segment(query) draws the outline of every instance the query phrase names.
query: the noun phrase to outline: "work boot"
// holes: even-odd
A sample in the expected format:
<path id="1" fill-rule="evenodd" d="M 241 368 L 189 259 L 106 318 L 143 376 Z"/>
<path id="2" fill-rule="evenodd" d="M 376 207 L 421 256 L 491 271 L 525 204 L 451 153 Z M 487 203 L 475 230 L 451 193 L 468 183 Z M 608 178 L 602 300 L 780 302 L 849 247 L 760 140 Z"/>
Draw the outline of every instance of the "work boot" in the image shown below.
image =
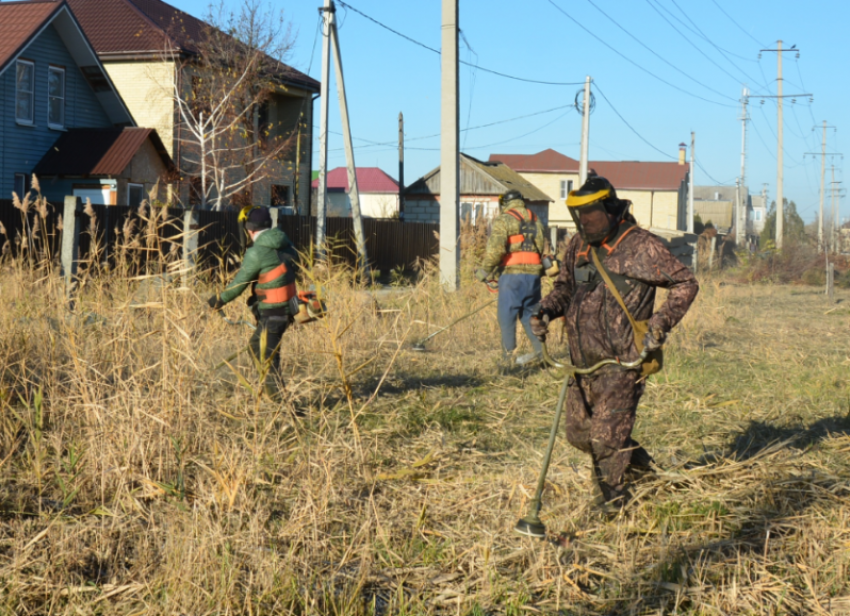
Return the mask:
<path id="1" fill-rule="evenodd" d="M 522 355 L 516 359 L 516 366 L 526 367 L 530 367 L 538 363 L 542 360 L 542 354 L 533 352 Z"/>
<path id="2" fill-rule="evenodd" d="M 498 371 L 499 375 L 504 376 L 508 376 L 514 371 L 513 353 L 504 352 L 498 364 Z"/>
<path id="3" fill-rule="evenodd" d="M 628 499 L 628 493 L 625 488 L 621 491 L 617 491 L 599 478 L 596 469 L 591 469 L 591 489 L 592 499 L 590 505 L 591 510 L 608 518 L 612 518 L 619 514 L 623 509 Z"/>
<path id="4" fill-rule="evenodd" d="M 647 475 L 655 475 L 661 470 L 646 449 L 641 446 L 635 441 L 631 439 L 630 446 L 632 449 L 630 463 L 627 472 L 631 475 L 637 477 L 643 477 Z"/>

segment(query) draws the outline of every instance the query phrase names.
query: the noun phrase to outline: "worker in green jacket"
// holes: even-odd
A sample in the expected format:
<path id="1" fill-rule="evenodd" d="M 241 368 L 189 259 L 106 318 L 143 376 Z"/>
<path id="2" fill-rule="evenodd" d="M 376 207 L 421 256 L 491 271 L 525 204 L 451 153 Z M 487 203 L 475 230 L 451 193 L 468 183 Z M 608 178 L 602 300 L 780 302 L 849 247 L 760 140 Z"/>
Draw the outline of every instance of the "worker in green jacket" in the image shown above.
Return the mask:
<path id="1" fill-rule="evenodd" d="M 223 306 L 235 299 L 250 286 L 252 290 L 252 297 L 247 301 L 257 321 L 257 326 L 249 342 L 252 354 L 266 366 L 266 376 L 263 386 L 266 393 L 273 401 L 281 400 L 280 349 L 282 337 L 293 320 L 292 303 L 296 297 L 295 273 L 293 262 L 297 254 L 285 233 L 280 228 L 271 228 L 271 218 L 268 208 L 257 207 L 250 210 L 245 221 L 245 228 L 254 243 L 245 253 L 241 267 L 234 279 L 221 294 L 213 296 L 207 301 L 213 310 L 221 310 Z"/>
<path id="2" fill-rule="evenodd" d="M 518 190 L 510 190 L 500 198 L 501 213 L 493 222 L 484 257 L 475 275 L 482 281 L 492 280 L 498 277 L 498 317 L 501 333 L 503 353 L 503 369 L 509 368 L 517 344 L 516 331 L 517 319 L 522 324 L 532 345 L 533 352 L 519 357 L 516 363 L 524 366 L 538 359 L 542 353 L 541 343 L 531 330 L 530 318 L 536 313 L 541 299 L 542 254 L 545 246 L 545 230 L 535 214 L 528 208 L 522 195 Z"/>

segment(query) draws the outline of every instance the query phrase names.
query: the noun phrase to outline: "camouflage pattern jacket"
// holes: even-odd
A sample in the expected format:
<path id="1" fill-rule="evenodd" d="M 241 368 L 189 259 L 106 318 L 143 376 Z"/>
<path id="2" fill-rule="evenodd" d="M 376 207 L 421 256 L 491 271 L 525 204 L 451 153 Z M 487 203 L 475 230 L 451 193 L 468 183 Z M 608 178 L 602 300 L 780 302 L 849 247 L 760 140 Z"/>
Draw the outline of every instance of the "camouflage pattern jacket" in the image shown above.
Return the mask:
<path id="1" fill-rule="evenodd" d="M 501 267 L 502 262 L 506 255 L 521 251 L 522 242 L 509 243 L 509 238 L 520 234 L 520 221 L 507 211 L 512 209 L 525 220 L 529 220 L 532 214 L 525 206 L 524 202 L 518 199 L 508 202 L 504 212 L 494 219 L 481 267 L 488 272 L 498 268 L 501 274 L 525 274 L 542 275 L 543 269 L 541 265 L 530 264 L 512 265 Z M 537 219 L 536 224 L 536 235 L 534 239 L 534 245 L 538 254 L 542 254 L 545 244 L 545 231 L 542 224 Z"/>
<path id="2" fill-rule="evenodd" d="M 573 364 L 584 368 L 603 359 L 618 358 L 624 362 L 634 361 L 640 356 L 634 344 L 633 330 L 624 312 L 596 270 L 591 253 L 592 248 L 577 233 L 569 243 L 553 290 L 542 300 L 541 307 L 553 318 L 564 316 Z M 692 272 L 675 258 L 657 236 L 630 223 L 625 222 L 620 225 L 616 235 L 597 248 L 599 258 L 635 320 L 649 320 L 650 329 L 667 333 L 682 319 L 697 295 L 699 286 Z M 657 312 L 653 313 L 657 286 L 670 290 L 666 300 Z M 617 366 L 607 366 L 601 370 L 618 370 Z"/>

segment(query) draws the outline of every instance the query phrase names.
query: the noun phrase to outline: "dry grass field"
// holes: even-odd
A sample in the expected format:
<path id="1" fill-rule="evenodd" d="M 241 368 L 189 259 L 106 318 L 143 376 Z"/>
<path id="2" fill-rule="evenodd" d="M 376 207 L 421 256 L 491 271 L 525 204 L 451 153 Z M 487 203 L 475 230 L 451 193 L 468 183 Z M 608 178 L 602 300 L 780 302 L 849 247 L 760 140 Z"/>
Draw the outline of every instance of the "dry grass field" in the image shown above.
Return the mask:
<path id="1" fill-rule="evenodd" d="M 84 280 L 75 315 L 66 314 L 57 276 L 7 260 L 0 271 L 0 405 L 0 614 L 322 615 L 433 614 L 850 614 L 850 292 L 839 291 L 840 303 L 831 306 L 811 287 L 733 285 L 707 279 L 691 313 L 670 340 L 665 371 L 652 378 L 639 412 L 636 435 L 666 470 L 635 485 L 636 499 L 625 514 L 609 522 L 589 512 L 588 461 L 559 439 L 544 496 L 543 516 L 554 541 L 530 540 L 511 532 L 533 490 L 553 413 L 560 378 L 542 369 L 500 378 L 494 368 L 499 351 L 494 307 L 434 339 L 427 353 L 413 353 L 410 344 L 491 297 L 481 286 L 443 295 L 430 276 L 413 288 L 374 293 L 352 288 L 342 275 L 318 276 L 331 309 L 328 319 L 286 332 L 283 362 L 292 403 L 277 406 L 254 394 L 259 379 L 246 354 L 219 368 L 215 366 L 245 345 L 251 332 L 211 314 L 203 301 L 214 289 L 207 283 L 105 274 Z M 225 310 L 231 319 L 247 318 L 241 299 Z M 552 350 L 563 357 L 564 342 L 555 340 Z"/>

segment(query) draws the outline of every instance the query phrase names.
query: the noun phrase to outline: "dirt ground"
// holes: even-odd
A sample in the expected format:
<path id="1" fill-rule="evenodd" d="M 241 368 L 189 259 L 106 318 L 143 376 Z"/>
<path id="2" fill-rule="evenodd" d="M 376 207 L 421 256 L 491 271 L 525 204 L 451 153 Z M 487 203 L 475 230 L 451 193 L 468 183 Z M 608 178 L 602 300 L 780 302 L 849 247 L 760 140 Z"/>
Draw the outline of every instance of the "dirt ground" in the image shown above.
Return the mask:
<path id="1" fill-rule="evenodd" d="M 635 499 L 623 515 L 608 521 L 589 511 L 588 461 L 560 436 L 547 482 L 542 515 L 553 541 L 525 539 L 511 531 L 533 492 L 561 380 L 555 372 L 537 369 L 502 377 L 495 370 L 499 350 L 494 306 L 434 339 L 426 353 L 411 352 L 410 344 L 491 298 L 481 287 L 445 295 L 433 284 L 374 294 L 327 279 L 330 318 L 286 333 L 283 363 L 292 403 L 273 405 L 258 394 L 256 371 L 244 354 L 216 368 L 248 341 L 248 328 L 226 324 L 205 310 L 205 287 L 163 285 L 139 297 L 139 280 L 85 287 L 76 318 L 62 314 L 60 289 L 8 273 L 0 277 L 6 309 L 0 317 L 3 390 L 0 429 L 0 612 L 14 614 L 669 614 L 850 614 L 850 293 L 842 291 L 832 306 L 811 287 L 733 285 L 707 279 L 692 311 L 671 337 L 663 373 L 652 377 L 639 410 L 635 434 L 665 471 L 635 484 Z M 566 343 L 555 335 L 551 350 L 563 358 Z M 231 319 L 246 317 L 241 305 L 226 310 Z"/>

